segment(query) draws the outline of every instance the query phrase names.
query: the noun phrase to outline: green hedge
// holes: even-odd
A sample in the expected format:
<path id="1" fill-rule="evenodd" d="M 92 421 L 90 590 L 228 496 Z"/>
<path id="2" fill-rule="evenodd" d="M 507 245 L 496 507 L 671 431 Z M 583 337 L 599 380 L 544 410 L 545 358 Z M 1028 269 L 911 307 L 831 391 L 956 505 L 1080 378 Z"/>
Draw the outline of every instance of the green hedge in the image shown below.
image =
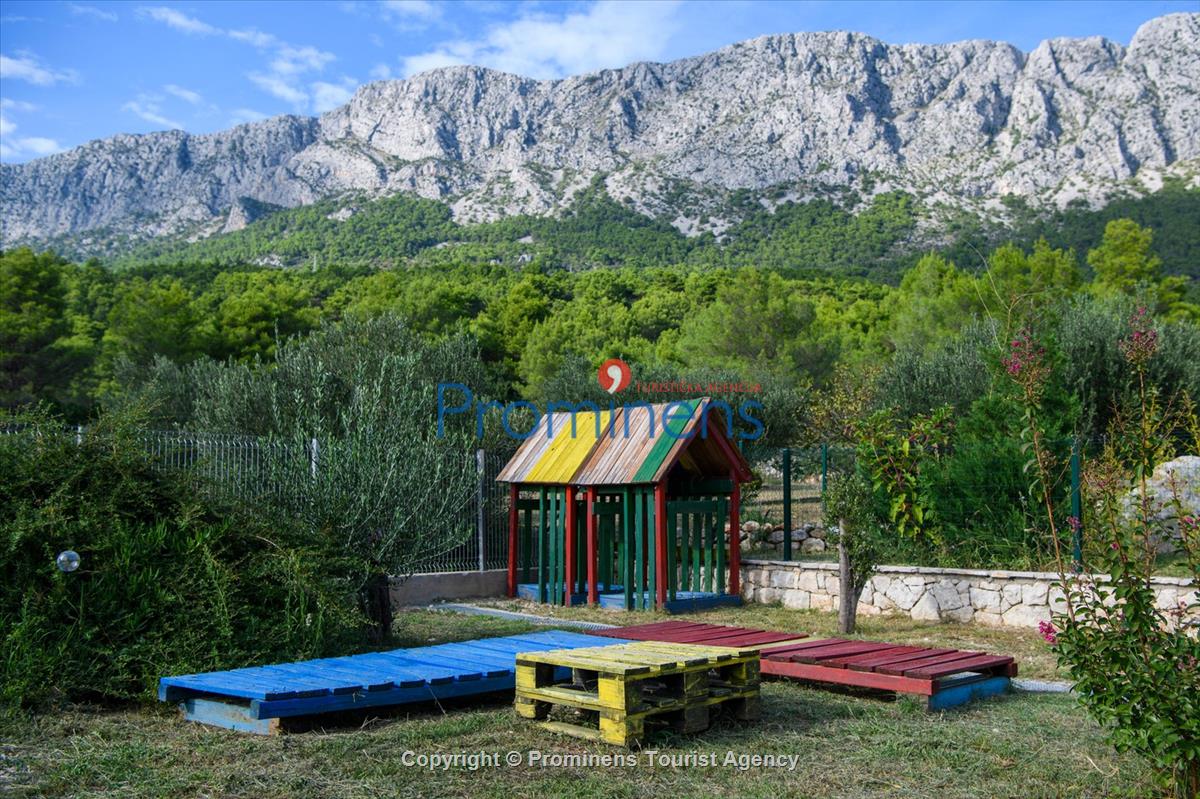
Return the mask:
<path id="1" fill-rule="evenodd" d="M 137 421 L 128 415 L 99 420 L 79 441 L 44 413 L 0 418 L 12 433 L 0 436 L 0 698 L 2 704 L 35 706 L 58 700 L 151 699 L 159 676 L 239 666 L 269 660 L 311 657 L 352 644 L 360 628 L 352 591 L 331 574 L 332 560 L 318 542 L 304 541 L 287 526 L 237 508 L 221 507 L 202 488 L 157 470 L 134 435 Z M 78 571 L 63 574 L 54 564 L 57 553 L 74 549 L 82 557 Z"/>

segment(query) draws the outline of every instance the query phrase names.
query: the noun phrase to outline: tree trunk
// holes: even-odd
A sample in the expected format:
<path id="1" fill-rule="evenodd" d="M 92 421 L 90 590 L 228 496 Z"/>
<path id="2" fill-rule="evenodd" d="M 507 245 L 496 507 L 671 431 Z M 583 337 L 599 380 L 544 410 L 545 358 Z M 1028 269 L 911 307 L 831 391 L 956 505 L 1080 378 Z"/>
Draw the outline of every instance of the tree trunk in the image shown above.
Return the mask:
<path id="1" fill-rule="evenodd" d="M 387 574 L 379 573 L 370 577 L 362 590 L 361 599 L 364 612 L 369 622 L 368 631 L 369 639 L 374 643 L 381 643 L 389 639 L 393 620 L 390 598 L 390 582 Z"/>
<path id="2" fill-rule="evenodd" d="M 857 606 L 861 586 L 855 585 L 849 551 L 844 540 L 847 533 L 847 524 L 845 519 L 839 519 L 839 528 L 838 552 L 839 558 L 839 609 L 838 620 L 839 634 L 849 634 L 854 632 L 856 622 Z"/>

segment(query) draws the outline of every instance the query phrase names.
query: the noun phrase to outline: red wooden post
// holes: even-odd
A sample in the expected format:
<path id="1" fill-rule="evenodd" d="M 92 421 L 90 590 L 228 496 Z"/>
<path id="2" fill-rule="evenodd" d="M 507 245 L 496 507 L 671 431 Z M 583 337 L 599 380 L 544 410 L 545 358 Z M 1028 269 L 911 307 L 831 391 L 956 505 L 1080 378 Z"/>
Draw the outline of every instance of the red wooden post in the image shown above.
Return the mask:
<path id="1" fill-rule="evenodd" d="M 508 558 L 507 591 L 509 597 L 516 597 L 517 590 L 518 536 L 518 507 L 519 487 L 514 482 L 510 487 L 509 530 L 508 542 L 509 546 Z"/>
<path id="2" fill-rule="evenodd" d="M 736 596 L 740 595 L 740 487 L 736 473 L 731 472 L 731 478 L 733 483 L 730 506 L 729 558 L 728 560 L 730 572 L 728 584 L 729 593 Z M 784 533 L 790 535 L 790 530 Z"/>
<path id="3" fill-rule="evenodd" d="M 568 606 L 572 604 L 572 594 L 574 590 L 575 574 L 575 538 L 576 526 L 575 488 L 568 485 L 565 489 L 565 500 L 566 504 L 565 515 L 565 563 L 564 576 L 566 585 L 564 593 L 564 604 Z"/>
<path id="4" fill-rule="evenodd" d="M 587 574 L 588 594 L 587 601 L 590 606 L 598 603 L 597 565 L 598 558 L 597 547 L 597 518 L 595 514 L 596 487 L 587 487 L 586 493 Z"/>
<path id="5" fill-rule="evenodd" d="M 664 608 L 667 600 L 667 534 L 666 493 L 667 485 L 665 476 L 655 487 L 655 522 L 654 527 L 656 554 L 656 604 L 659 609 Z"/>

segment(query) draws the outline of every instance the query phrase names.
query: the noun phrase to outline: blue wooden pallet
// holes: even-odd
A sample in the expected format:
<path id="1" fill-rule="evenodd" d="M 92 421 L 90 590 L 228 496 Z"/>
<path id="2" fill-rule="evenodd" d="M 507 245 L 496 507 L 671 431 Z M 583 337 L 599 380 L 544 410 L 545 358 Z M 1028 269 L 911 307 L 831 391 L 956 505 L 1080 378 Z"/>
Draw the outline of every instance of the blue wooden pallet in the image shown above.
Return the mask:
<path id="1" fill-rule="evenodd" d="M 545 631 L 511 636 L 292 663 L 160 678 L 159 700 L 178 703 L 188 720 L 242 731 L 269 734 L 278 730 L 282 718 L 386 706 L 479 694 L 515 688 L 515 655 L 524 652 L 597 646 L 597 637 L 565 631 Z M 569 678 L 569 670 L 563 668 L 560 678 Z M 616 638 L 612 643 L 628 643 Z"/>
<path id="2" fill-rule="evenodd" d="M 700 611 L 715 607 L 730 606 L 740 606 L 742 602 L 741 596 L 699 591 L 677 591 L 675 599 L 671 599 L 666 602 L 664 610 L 669 613 L 687 613 Z M 626 609 L 624 592 L 620 586 L 613 586 L 610 591 L 600 592 L 598 596 L 599 606 L 605 608 Z M 534 584 L 519 584 L 518 589 L 518 597 L 533 602 L 538 602 L 538 586 Z M 573 605 L 586 605 L 587 597 L 586 593 L 574 593 L 571 600 Z M 645 607 L 652 608 L 654 604 L 654 597 L 646 591 Z"/>

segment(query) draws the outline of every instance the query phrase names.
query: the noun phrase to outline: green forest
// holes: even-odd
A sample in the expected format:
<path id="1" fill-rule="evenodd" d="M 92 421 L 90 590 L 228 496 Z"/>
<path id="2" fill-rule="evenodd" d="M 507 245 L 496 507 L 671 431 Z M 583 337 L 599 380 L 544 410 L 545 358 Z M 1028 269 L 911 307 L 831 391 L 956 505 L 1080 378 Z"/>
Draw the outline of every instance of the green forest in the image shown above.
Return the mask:
<path id="1" fill-rule="evenodd" d="M 1184 325 L 1200 319 L 1195 271 L 1200 260 L 1200 192 L 1172 188 L 1140 200 L 1119 201 L 1099 213 L 1073 209 L 1019 223 L 1002 240 L 969 223 L 947 233 L 946 247 L 899 255 L 919 216 L 910 197 L 882 194 L 856 216 L 826 201 L 783 205 L 773 213 L 750 211 L 719 244 L 709 235 L 687 239 L 670 226 L 628 210 L 597 190 L 585 193 L 562 218 L 517 217 L 483 225 L 458 226 L 441 203 L 399 196 L 369 203 L 341 222 L 322 204 L 271 214 L 240 231 L 170 249 L 166 242 L 108 262 L 73 263 L 52 253 L 15 250 L 0 254 L 0 357 L 4 364 L 3 407 L 45 402 L 75 423 L 147 382 L 154 370 L 201 361 L 270 362 L 279 342 L 346 318 L 397 314 L 430 340 L 463 333 L 477 344 L 491 397 L 546 400 L 611 356 L 627 359 L 639 377 L 683 375 L 703 370 L 805 393 L 826 386 L 840 367 L 859 373 L 913 360 L 924 367 L 930 353 L 962 344 L 985 322 L 1012 328 L 1014 321 L 1058 305 L 1094 314 L 1131 302 L 1148 302 L 1163 321 Z M 799 422 L 778 423 L 772 442 L 802 435 Z"/>
<path id="2" fill-rule="evenodd" d="M 608 401 L 595 378 L 599 363 L 616 356 L 631 364 L 634 382 L 619 400 L 665 400 L 638 385 L 684 379 L 691 384 L 756 385 L 764 436 L 744 446 L 753 461 L 768 465 L 783 446 L 861 448 L 867 440 L 880 452 L 936 422 L 951 455 L 909 465 L 919 473 L 926 517 L 916 538 L 896 537 L 895 560 L 960 565 L 1036 566 L 1050 554 L 1029 528 L 1020 402 L 1000 363 L 1011 340 L 1033 335 L 1051 351 L 1054 375 L 1045 397 L 1047 433 L 1061 450 L 1071 439 L 1098 442 L 1137 389 L 1119 344 L 1139 307 L 1154 317 L 1161 344 L 1149 372 L 1163 397 L 1200 397 L 1200 305 L 1192 270 L 1200 229 L 1182 218 L 1200 208 L 1198 192 L 1169 192 L 1118 207 L 1137 219 L 1075 209 L 1025 224 L 1005 241 L 989 241 L 975 225 L 940 249 L 898 257 L 895 242 L 915 225 L 913 204 L 901 195 L 883 195 L 858 217 L 819 202 L 781 208 L 768 218 L 748 216 L 726 243 L 681 237 L 668 225 L 637 215 L 600 194 L 583 197 L 563 219 L 518 219 L 460 228 L 437 203 L 398 197 L 377 202 L 339 223 L 321 205 L 273 214 L 236 233 L 187 245 L 187 255 L 81 263 L 21 248 L 0 255 L 0 356 L 4 363 L 3 407 L 38 405 L 68 423 L 91 423 L 111 413 L 134 414 L 145 427 L 306 439 L 320 426 L 299 410 L 272 424 L 282 401 L 249 386 L 267 379 L 336 397 L 353 397 L 375 366 L 412 361 L 408 389 L 394 389 L 435 415 L 434 387 L 440 382 L 464 382 L 479 400 Z M 503 453 L 516 445 L 493 422 L 483 446 Z M 300 375 L 290 379 L 276 364 L 287 346 Z M 254 265 L 268 253 L 285 256 L 289 266 Z M 736 405 L 748 397 L 721 389 L 708 392 Z"/>

